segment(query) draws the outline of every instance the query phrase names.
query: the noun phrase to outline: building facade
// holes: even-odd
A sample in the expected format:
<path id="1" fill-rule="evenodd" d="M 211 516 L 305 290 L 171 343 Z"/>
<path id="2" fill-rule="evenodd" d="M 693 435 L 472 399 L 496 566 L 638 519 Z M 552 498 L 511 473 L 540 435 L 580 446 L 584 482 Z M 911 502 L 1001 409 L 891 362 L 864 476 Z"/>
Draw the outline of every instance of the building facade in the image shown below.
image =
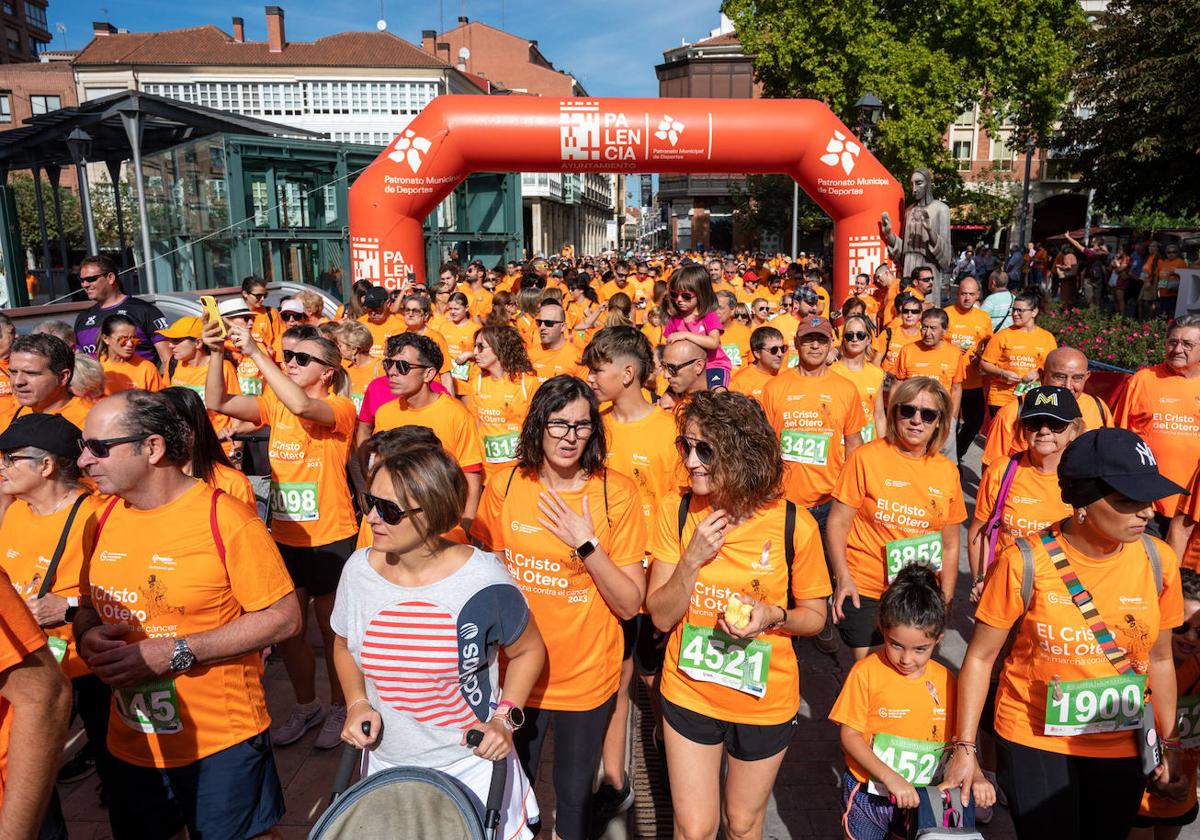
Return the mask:
<path id="1" fill-rule="evenodd" d="M 0 5 L 0 19 L 3 23 L 4 41 L 0 49 L 0 63 L 7 64 L 36 61 L 52 40 L 47 19 L 47 0 L 1 0 Z"/>
<path id="2" fill-rule="evenodd" d="M 27 63 L 11 64 L 0 70 L 0 131 L 20 127 L 28 117 L 46 113 L 78 104 L 73 72 L 68 61 L 35 61 Z"/>

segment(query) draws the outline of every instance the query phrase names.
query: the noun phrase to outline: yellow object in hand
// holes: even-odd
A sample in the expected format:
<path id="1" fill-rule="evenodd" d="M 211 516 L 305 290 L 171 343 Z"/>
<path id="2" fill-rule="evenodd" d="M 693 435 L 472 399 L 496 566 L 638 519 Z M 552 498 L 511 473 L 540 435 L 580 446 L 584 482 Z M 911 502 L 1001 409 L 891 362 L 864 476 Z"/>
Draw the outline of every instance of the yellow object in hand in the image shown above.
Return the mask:
<path id="1" fill-rule="evenodd" d="M 752 604 L 743 601 L 735 596 L 731 595 L 724 608 L 724 618 L 727 624 L 739 630 L 748 626 L 753 608 Z"/>

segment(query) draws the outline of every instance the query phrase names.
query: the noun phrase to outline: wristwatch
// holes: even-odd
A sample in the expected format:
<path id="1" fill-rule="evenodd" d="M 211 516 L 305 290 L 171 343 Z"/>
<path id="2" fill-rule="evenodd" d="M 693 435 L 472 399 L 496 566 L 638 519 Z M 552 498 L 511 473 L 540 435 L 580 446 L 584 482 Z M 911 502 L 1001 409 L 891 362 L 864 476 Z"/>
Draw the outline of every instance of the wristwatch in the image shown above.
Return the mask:
<path id="1" fill-rule="evenodd" d="M 196 658 L 185 639 L 181 638 L 174 639 L 174 652 L 170 664 L 170 670 L 175 673 L 180 673 L 185 672 L 195 665 Z"/>
<path id="2" fill-rule="evenodd" d="M 509 701 L 502 701 L 497 707 L 494 716 L 502 719 L 508 729 L 515 732 L 521 728 L 525 722 L 525 716 L 523 711 L 520 707 Z"/>
<path id="3" fill-rule="evenodd" d="M 79 598 L 75 597 L 66 597 L 67 605 L 64 614 L 64 623 L 71 623 L 79 609 Z"/>
<path id="4" fill-rule="evenodd" d="M 593 537 L 575 549 L 572 554 L 580 559 L 586 560 L 598 547 L 598 539 Z"/>

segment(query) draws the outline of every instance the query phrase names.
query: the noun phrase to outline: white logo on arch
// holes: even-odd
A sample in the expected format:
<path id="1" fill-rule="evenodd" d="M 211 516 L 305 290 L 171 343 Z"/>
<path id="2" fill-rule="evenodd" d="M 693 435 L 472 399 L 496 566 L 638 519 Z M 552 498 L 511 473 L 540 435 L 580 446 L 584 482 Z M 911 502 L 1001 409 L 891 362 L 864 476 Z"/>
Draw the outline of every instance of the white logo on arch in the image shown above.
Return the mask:
<path id="1" fill-rule="evenodd" d="M 851 174 L 857 162 L 857 158 L 861 152 L 861 146 L 855 141 L 850 139 L 840 131 L 835 130 L 826 147 L 826 153 L 820 157 L 820 161 L 831 167 L 840 166 L 847 175 Z"/>
<path id="2" fill-rule="evenodd" d="M 431 147 L 431 142 L 427 139 L 416 135 L 410 128 L 398 136 L 394 144 L 393 151 L 388 154 L 389 159 L 397 163 L 406 162 L 415 174 L 423 163 L 423 157 Z"/>
<path id="3" fill-rule="evenodd" d="M 664 114 L 655 132 L 655 137 L 661 140 L 663 139 L 667 140 L 673 148 L 676 144 L 678 139 L 685 129 L 685 125 L 669 116 Z"/>

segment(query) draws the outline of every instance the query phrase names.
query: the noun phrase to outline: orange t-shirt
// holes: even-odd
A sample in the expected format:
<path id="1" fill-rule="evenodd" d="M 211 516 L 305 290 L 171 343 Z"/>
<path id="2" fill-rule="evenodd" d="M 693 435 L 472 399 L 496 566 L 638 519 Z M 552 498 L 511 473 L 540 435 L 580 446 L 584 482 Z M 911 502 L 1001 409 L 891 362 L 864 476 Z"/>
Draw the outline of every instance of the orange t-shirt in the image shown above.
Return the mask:
<path id="1" fill-rule="evenodd" d="M 493 293 L 482 287 L 476 290 L 465 284 L 458 287 L 456 291 L 463 293 L 468 299 L 468 311 L 470 316 L 481 320 L 487 317 L 492 308 Z M 477 322 L 474 327 L 478 328 Z"/>
<path id="2" fill-rule="evenodd" d="M 691 711 L 728 722 L 774 725 L 786 722 L 797 713 L 800 700 L 798 667 L 789 636 L 775 629 L 756 637 L 770 646 L 765 693 L 760 697 L 710 682 L 693 679 L 679 667 L 684 626 L 715 627 L 732 593 L 786 608 L 789 579 L 785 549 L 785 501 L 781 499 L 763 506 L 743 522 L 728 530 L 717 556 L 700 570 L 685 614 L 671 632 L 662 669 L 661 696 Z M 825 598 L 832 593 L 817 524 L 806 509 L 798 507 L 793 538 L 794 556 L 790 578 L 792 596 L 798 601 Z M 678 564 L 698 525 L 712 512 L 707 499 L 692 497 L 681 538 L 678 523 L 680 493 L 670 493 L 659 506 L 650 546 L 651 563 Z"/>
<path id="3" fill-rule="evenodd" d="M 1132 376 L 1114 414 L 1114 425 L 1126 428 L 1138 434 L 1150 446 L 1161 474 L 1185 487 L 1197 465 L 1197 438 L 1200 433 L 1200 377 L 1186 378 L 1163 363 L 1140 370 Z M 1155 511 L 1171 517 L 1178 506 L 1179 496 L 1171 496 L 1154 502 Z"/>
<path id="4" fill-rule="evenodd" d="M 1170 276 L 1180 270 L 1188 268 L 1188 263 L 1182 258 L 1169 259 L 1165 257 L 1157 261 L 1156 272 L 1156 277 L 1152 278 L 1148 277 L 1150 265 L 1148 260 L 1143 271 L 1143 279 L 1156 283 L 1157 293 L 1158 298 L 1174 297 L 1178 295 L 1180 280 L 1177 273 L 1175 277 Z"/>
<path id="5" fill-rule="evenodd" d="M 237 469 L 217 462 L 214 466 L 214 479 L 210 484 L 215 488 L 222 490 L 231 497 L 245 503 L 253 510 L 257 511 L 257 504 L 252 485 L 249 479 L 244 473 Z"/>
<path id="6" fill-rule="evenodd" d="M 475 368 L 469 379 L 462 384 L 461 391 L 466 408 L 478 425 L 478 439 L 482 448 L 485 480 L 516 461 L 516 445 L 533 396 L 540 384 L 536 376 L 526 373 L 513 378 L 506 376 L 496 379 Z"/>
<path id="7" fill-rule="evenodd" d="M 1039 538 L 1028 540 L 1033 548 L 1035 576 L 1029 610 L 1025 610 L 1021 589 L 1024 562 L 1016 545 L 999 552 L 976 610 L 976 619 L 998 629 L 1008 630 L 1022 618 L 1011 653 L 1002 666 L 996 700 L 995 728 L 999 736 L 1013 742 L 1052 753 L 1104 758 L 1137 756 L 1137 744 L 1129 730 L 1068 736 L 1044 735 L 1047 686 L 1052 678 L 1068 681 L 1115 676 L 1116 672 L 1091 632 Z M 1056 524 L 1051 530 L 1125 656 L 1138 673 L 1147 674 L 1150 651 L 1160 632 L 1183 623 L 1183 604 L 1176 555 L 1165 543 L 1155 540 L 1162 567 L 1163 591 L 1157 594 L 1152 569 L 1140 540 L 1124 545 L 1118 554 L 1098 562 L 1071 548 Z"/>
<path id="8" fill-rule="evenodd" d="M 207 357 L 203 365 L 195 366 L 181 362 L 165 381 L 164 387 L 184 387 L 198 394 L 202 400 L 204 398 L 209 360 L 212 357 Z M 225 394 L 237 395 L 243 392 L 241 381 L 232 363 L 224 359 L 222 366 Z M 210 410 L 207 413 L 214 430 L 219 433 L 231 425 L 233 420 L 226 415 Z"/>
<path id="9" fill-rule="evenodd" d="M 87 415 L 95 403 L 83 397 L 74 396 L 58 410 L 46 410 L 41 413 L 56 414 L 62 416 L 82 431 Z M 28 406 L 19 405 L 11 420 L 23 415 L 23 414 L 34 413 Z"/>
<path id="10" fill-rule="evenodd" d="M 752 363 L 737 372 L 732 378 L 729 389 L 734 392 L 743 394 L 752 398 L 762 404 L 765 388 L 778 377 L 779 373 L 769 374 L 761 370 L 757 365 Z"/>
<path id="11" fill-rule="evenodd" d="M 735 371 L 754 365 L 750 346 L 751 331 L 749 327 L 734 319 L 722 327 L 722 332 L 720 338 L 720 346 L 730 360 L 732 368 Z"/>
<path id="12" fill-rule="evenodd" d="M 390 336 L 406 332 L 406 324 L 402 316 L 392 314 L 388 316 L 387 320 L 381 324 L 373 323 L 366 314 L 356 319 L 370 330 L 372 342 L 369 352 L 373 358 L 382 359 L 386 354 L 386 348 L 387 340 Z"/>
<path id="13" fill-rule="evenodd" d="M 23 601 L 37 596 L 55 549 L 75 501 L 73 496 L 59 511 L 43 516 L 36 515 L 25 501 L 16 498 L 5 513 L 0 531 L 7 552 L 0 557 L 0 564 Z M 49 592 L 63 598 L 78 598 L 81 594 L 80 582 L 85 558 L 90 558 L 94 543 L 98 509 L 102 504 L 98 496 L 87 495 L 75 518 Z M 77 652 L 70 622 L 45 630 L 56 641 L 51 643 L 52 649 L 67 676 L 72 679 L 88 673 L 89 669 Z"/>
<path id="14" fill-rule="evenodd" d="M 1016 455 L 1019 461 L 1005 504 L 998 533 L 997 551 L 1012 544 L 1016 538 L 1034 534 L 1072 515 L 1073 507 L 1063 502 L 1056 472 L 1042 473 L 1033 466 L 1027 454 Z M 995 469 L 986 470 L 980 482 L 974 516 L 975 521 L 986 523 L 993 514 L 1008 460 L 997 462 Z"/>
<path id="15" fill-rule="evenodd" d="M 920 341 L 921 334 L 918 328 L 911 334 L 907 333 L 898 322 L 879 332 L 872 344 L 872 351 L 885 353 L 880 360 L 879 365 L 885 372 L 894 374 L 900 351 L 907 345 Z M 890 335 L 887 329 L 891 330 Z"/>
<path id="16" fill-rule="evenodd" d="M 1047 356 L 1058 346 L 1053 334 L 1039 327 L 1034 327 L 1031 332 L 1011 325 L 995 333 L 985 349 L 981 359 L 1004 370 L 1023 375 L 1031 371 L 1042 371 Z M 1002 406 L 1015 400 L 1015 383 L 992 376 L 989 383 L 988 403 L 993 406 Z"/>
<path id="17" fill-rule="evenodd" d="M 864 424 L 861 400 L 855 386 L 844 377 L 827 370 L 821 376 L 806 376 L 795 370 L 782 372 L 765 388 L 762 403 L 767 420 L 780 436 L 786 469 L 784 489 L 787 498 L 799 506 L 812 507 L 828 501 L 846 457 L 844 437 L 860 432 Z"/>
<path id="18" fill-rule="evenodd" d="M 1177 512 L 1184 514 L 1194 523 L 1200 521 L 1200 466 L 1198 466 L 1190 482 L 1184 486 L 1189 490 L 1190 495 L 1179 497 Z M 1183 555 L 1180 559 L 1181 567 L 1195 570 L 1200 568 L 1200 527 L 1193 527 Z"/>
<path id="19" fill-rule="evenodd" d="M 133 389 L 156 391 L 163 387 L 162 378 L 156 365 L 137 355 L 127 361 L 111 358 L 104 358 L 100 363 L 104 371 L 105 390 L 106 396 Z"/>
<path id="20" fill-rule="evenodd" d="M 545 350 L 539 342 L 535 342 L 528 353 L 538 379 L 544 382 L 551 377 L 563 374 L 577 377 L 586 380 L 589 372 L 587 368 L 580 364 L 581 349 L 568 341 L 556 350 Z"/>
<path id="21" fill-rule="evenodd" d="M 18 406 L 12 389 L 11 376 L 7 359 L 2 359 L 0 363 L 0 428 L 6 428 L 11 417 L 16 413 Z"/>
<path id="22" fill-rule="evenodd" d="M 474 417 L 455 399 L 447 395 L 440 395 L 431 404 L 419 409 L 412 408 L 400 398 L 390 401 L 379 408 L 375 416 L 374 433 L 409 425 L 425 427 L 433 431 L 446 450 L 464 470 L 478 471 L 478 467 L 483 461 L 483 453 Z"/>
<path id="23" fill-rule="evenodd" d="M 270 389 L 263 396 L 255 398 L 259 408 L 259 425 L 270 425 L 269 458 L 271 469 L 271 495 L 272 533 L 278 542 L 291 546 L 323 546 L 356 534 L 357 528 L 346 472 L 356 421 L 353 401 L 333 394 L 323 398 L 333 411 L 335 423 L 328 426 L 299 418 L 288 409 Z"/>
<path id="24" fill-rule="evenodd" d="M 91 561 L 85 565 L 84 584 L 104 624 L 129 624 L 128 643 L 155 637 L 180 638 L 225 626 L 247 613 L 263 610 L 291 593 L 294 587 L 271 536 L 254 511 L 240 503 L 217 501 L 217 528 L 226 551 L 223 561 L 215 549 L 210 518 L 213 489 L 199 481 L 176 499 L 152 510 L 138 510 L 118 500 L 100 529 Z M 219 663 L 198 665 L 184 674 L 168 675 L 143 686 L 114 690 L 108 730 L 108 748 L 115 757 L 138 766 L 167 768 L 187 765 L 263 732 L 270 724 L 261 679 L 261 661 L 258 650 Z"/>
<path id="25" fill-rule="evenodd" d="M 879 439 L 856 449 L 848 459 L 833 491 L 833 498 L 856 511 L 847 539 L 846 552 L 847 566 L 860 595 L 878 599 L 887 587 L 888 545 L 893 541 L 940 533 L 944 527 L 961 523 L 967 518 L 957 467 L 938 452 L 920 459 L 908 457 L 885 439 Z M 957 565 L 957 557 L 946 560 Z"/>
<path id="26" fill-rule="evenodd" d="M 648 322 L 641 326 L 641 334 L 645 335 L 652 348 L 658 347 L 664 343 L 664 336 L 665 326 L 662 324 L 655 325 Z"/>
<path id="27" fill-rule="evenodd" d="M 860 431 L 864 444 L 875 439 L 874 416 L 875 399 L 884 381 L 886 375 L 882 368 L 866 360 L 860 370 L 853 370 L 846 366 L 843 360 L 830 365 L 830 370 L 847 379 L 856 386 L 862 405 L 865 425 Z"/>
<path id="28" fill-rule="evenodd" d="M 989 427 L 981 459 L 984 468 L 1000 458 L 1014 455 L 1027 449 L 1027 443 L 1020 431 L 1019 402 L 1015 400 L 997 410 Z M 1085 393 L 1076 398 L 1085 427 L 1088 431 L 1113 425 L 1107 408 L 1098 397 Z"/>
<path id="29" fill-rule="evenodd" d="M 883 651 L 875 650 L 853 665 L 829 714 L 831 722 L 849 727 L 864 736 L 868 744 L 876 733 L 932 742 L 948 742 L 956 730 L 956 680 L 944 665 L 930 659 L 921 675 L 906 676 L 891 665 Z M 867 782 L 869 773 L 847 753 L 845 758 L 849 771 L 860 782 Z"/>
<path id="30" fill-rule="evenodd" d="M 528 350 L 539 343 L 539 334 L 535 320 L 533 317 L 525 313 L 520 313 L 513 321 L 512 326 L 517 330 Z"/>
<path id="31" fill-rule="evenodd" d="M 239 393 L 245 396 L 259 396 L 263 394 L 265 384 L 260 369 L 250 356 L 233 351 L 230 355 L 227 351 L 227 359 L 231 357 L 236 363 L 236 373 Z"/>
<path id="32" fill-rule="evenodd" d="M 583 561 L 571 556 L 576 546 L 568 546 L 539 524 L 538 500 L 545 487 L 537 478 L 530 478 L 513 467 L 501 473 L 485 488 L 471 534 L 504 560 L 517 585 L 526 597 L 545 642 L 547 654 L 545 667 L 526 704 L 541 710 L 588 711 L 602 705 L 618 688 L 623 646 L 620 622 L 602 598 Z M 571 509 L 580 514 L 585 494 L 599 546 L 618 568 L 642 563 L 646 546 L 646 527 L 637 487 L 632 480 L 610 469 L 605 476 L 592 476 L 581 491 L 558 494 Z"/>
<path id="33" fill-rule="evenodd" d="M 253 313 L 254 319 L 251 325 L 251 334 L 257 343 L 264 347 L 271 348 L 277 344 L 286 328 L 277 309 L 264 309 Z"/>
<path id="34" fill-rule="evenodd" d="M 946 341 L 960 349 L 966 357 L 966 375 L 962 385 L 964 389 L 982 388 L 982 381 L 978 363 L 984 343 L 991 338 L 993 333 L 991 317 L 977 306 L 963 313 L 956 304 L 944 308 L 950 322 L 944 336 Z"/>
<path id="35" fill-rule="evenodd" d="M 918 376 L 935 377 L 949 393 L 954 385 L 961 385 L 965 377 L 965 358 L 963 353 L 956 347 L 943 341 L 933 349 L 927 349 L 923 342 L 918 341 L 907 345 L 901 349 L 896 365 L 895 374 L 897 379 L 902 380 Z"/>
<path id="36" fill-rule="evenodd" d="M 668 492 L 676 487 L 682 469 L 675 443 L 677 429 L 674 416 L 655 406 L 644 418 L 631 422 L 617 422 L 610 407 L 601 413 L 607 440 L 607 465 L 612 469 L 632 479 L 638 488 L 648 529 L 652 526 L 655 509 Z"/>
<path id="37" fill-rule="evenodd" d="M 443 363 L 439 371 L 439 375 L 449 373 L 451 369 L 452 361 L 445 337 L 438 331 L 428 326 L 426 326 L 422 331 L 412 331 L 432 339 L 442 352 L 443 356 Z"/>
<path id="38" fill-rule="evenodd" d="M 0 572 L 0 673 L 8 671 L 22 663 L 29 656 L 47 643 L 45 635 L 1 569 Z M 7 758 L 12 718 L 11 703 L 0 696 L 0 803 L 2 803 L 6 782 Z"/>
<path id="39" fill-rule="evenodd" d="M 1194 749 L 1183 750 L 1181 761 L 1181 771 L 1187 782 L 1187 795 L 1181 803 L 1155 795 L 1148 790 L 1144 793 L 1138 812 L 1140 816 L 1160 817 L 1181 817 L 1197 805 L 1197 769 L 1200 762 L 1200 750 Z M 1177 698 L 1194 697 L 1200 692 L 1200 657 L 1194 656 L 1175 663 Z"/>
<path id="40" fill-rule="evenodd" d="M 447 318 L 442 323 L 439 330 L 446 341 L 452 367 L 451 370 L 456 380 L 465 381 L 468 364 L 464 364 L 461 368 L 454 365 L 454 359 L 473 349 L 475 334 L 481 329 L 480 324 L 468 318 L 457 324 Z"/>
<path id="41" fill-rule="evenodd" d="M 351 362 L 344 360 L 342 365 L 350 382 L 350 398 L 354 405 L 356 412 L 361 410 L 366 391 L 371 382 L 380 377 L 385 375 L 382 365 L 378 360 L 362 365 L 356 365 Z"/>
<path id="42" fill-rule="evenodd" d="M 768 325 L 778 330 L 782 333 L 785 344 L 790 348 L 792 353 L 795 354 L 795 338 L 800 326 L 800 321 L 793 315 L 789 312 L 784 312 L 777 315 L 768 322 Z"/>

